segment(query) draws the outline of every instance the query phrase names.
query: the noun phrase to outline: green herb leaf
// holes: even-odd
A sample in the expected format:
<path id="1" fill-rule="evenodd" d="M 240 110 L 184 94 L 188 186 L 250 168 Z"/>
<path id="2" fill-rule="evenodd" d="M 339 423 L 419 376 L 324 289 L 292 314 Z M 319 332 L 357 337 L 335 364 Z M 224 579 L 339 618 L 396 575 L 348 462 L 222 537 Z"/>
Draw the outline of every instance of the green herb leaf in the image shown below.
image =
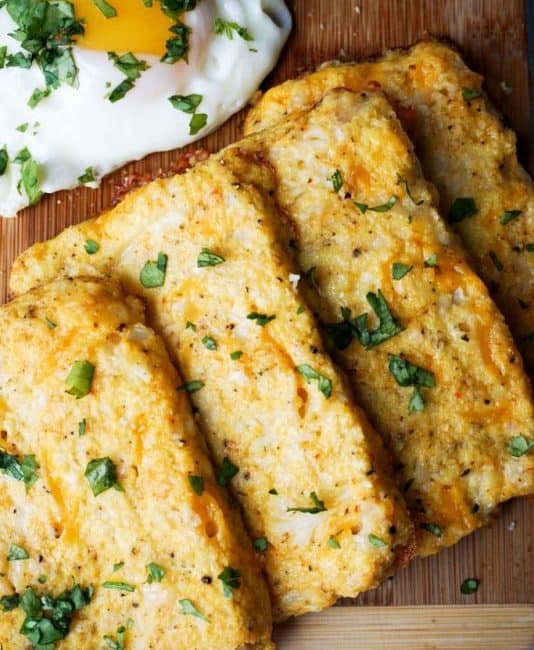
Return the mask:
<path id="1" fill-rule="evenodd" d="M 108 589 L 124 591 L 129 592 L 134 592 L 136 588 L 135 585 L 128 583 L 120 581 L 107 581 L 102 584 L 102 587 Z"/>
<path id="2" fill-rule="evenodd" d="M 219 471 L 217 480 L 218 484 L 222 487 L 226 487 L 230 482 L 234 476 L 236 476 L 239 471 L 239 467 L 234 464 L 230 461 L 228 457 L 224 457 L 223 462 Z"/>
<path id="3" fill-rule="evenodd" d="M 92 0 L 96 6 L 105 17 L 109 19 L 117 16 L 117 10 L 105 0 Z"/>
<path id="4" fill-rule="evenodd" d="M 276 315 L 271 315 L 261 314 L 256 312 L 252 312 L 247 315 L 247 319 L 251 320 L 255 320 L 258 326 L 263 327 L 276 318 Z"/>
<path id="5" fill-rule="evenodd" d="M 389 201 L 384 204 L 371 207 L 367 204 L 361 203 L 354 201 L 355 204 L 362 213 L 364 213 L 368 211 L 372 211 L 381 213 L 389 211 L 397 202 L 398 198 L 394 196 L 389 199 Z"/>
<path id="6" fill-rule="evenodd" d="M 81 184 L 86 184 L 95 182 L 96 178 L 94 168 L 90 166 L 86 168 L 83 174 L 79 176 L 77 180 Z M 87 241 L 92 241 L 91 239 Z"/>
<path id="7" fill-rule="evenodd" d="M 228 565 L 217 577 L 222 582 L 224 595 L 228 598 L 232 598 L 232 589 L 239 589 L 241 585 L 240 579 L 241 573 L 239 569 L 235 569 Z"/>
<path id="8" fill-rule="evenodd" d="M 189 41 L 191 30 L 188 26 L 178 20 L 169 30 L 175 35 L 166 41 L 166 52 L 161 59 L 161 61 L 168 64 L 172 64 L 180 60 L 188 61 L 189 45 Z M 177 4 L 172 0 L 165 0 L 162 3 L 162 10 L 164 5 Z"/>
<path id="9" fill-rule="evenodd" d="M 436 537 L 442 537 L 443 533 L 442 529 L 438 524 L 434 523 L 422 523 L 418 525 L 422 529 L 430 533 Z"/>
<path id="10" fill-rule="evenodd" d="M 268 545 L 268 541 L 266 537 L 261 537 L 254 539 L 253 544 L 255 550 L 259 553 L 263 553 L 267 551 Z"/>
<path id="11" fill-rule="evenodd" d="M 16 127 L 16 130 L 22 133 L 25 133 L 27 130 L 29 126 L 29 123 L 27 122 Z"/>
<path id="12" fill-rule="evenodd" d="M 450 223 L 457 223 L 462 221 L 466 218 L 471 217 L 478 213 L 478 209 L 473 198 L 469 197 L 461 197 L 454 200 L 449 210 L 448 219 Z"/>
<path id="13" fill-rule="evenodd" d="M 240 359 L 243 354 L 243 352 L 241 351 L 235 351 L 230 354 L 230 358 L 233 360 L 237 360 Z"/>
<path id="14" fill-rule="evenodd" d="M 278 493 L 276 489 L 275 488 L 271 488 L 269 491 L 269 494 L 274 495 L 278 495 Z"/>
<path id="15" fill-rule="evenodd" d="M 400 280 L 403 278 L 412 270 L 413 266 L 409 266 L 403 263 L 393 263 L 391 270 L 392 278 L 395 280 Z"/>
<path id="16" fill-rule="evenodd" d="M 8 561 L 19 561 L 29 559 L 29 555 L 27 551 L 22 547 L 14 543 L 10 546 L 7 558 Z"/>
<path id="17" fill-rule="evenodd" d="M 38 596 L 32 588 L 28 587 L 20 599 L 19 605 L 26 615 L 20 631 L 30 642 L 36 650 L 53 650 L 57 641 L 64 639 L 68 634 L 72 619 L 76 611 L 86 607 L 91 601 L 93 594 L 93 587 L 82 588 L 77 584 L 70 590 L 65 591 L 56 598 L 49 594 Z"/>
<path id="18" fill-rule="evenodd" d="M 187 599 L 178 600 L 184 615 L 190 615 L 196 617 L 205 621 L 208 621 L 208 617 L 199 611 L 193 604 L 191 600 Z"/>
<path id="19" fill-rule="evenodd" d="M 7 54 L 7 46 L 0 46 L 0 69 L 4 68 L 6 60 Z"/>
<path id="20" fill-rule="evenodd" d="M 54 329 L 57 327 L 57 324 L 53 321 L 47 317 L 45 317 L 45 321 L 49 329 L 53 330 Z"/>
<path id="21" fill-rule="evenodd" d="M 495 267 L 498 271 L 502 271 L 504 268 L 502 263 L 496 253 L 493 250 L 489 252 L 489 256 L 493 263 Z"/>
<path id="22" fill-rule="evenodd" d="M 40 167 L 37 162 L 33 159 L 26 148 L 19 153 L 14 162 L 21 162 L 21 185 L 25 192 L 29 202 L 29 205 L 35 205 L 41 198 L 43 193 L 40 188 L 40 174 L 41 172 Z"/>
<path id="23" fill-rule="evenodd" d="M 197 267 L 200 268 L 210 267 L 219 265 L 225 262 L 225 258 L 214 253 L 207 248 L 203 248 L 197 259 Z"/>
<path id="24" fill-rule="evenodd" d="M 204 113 L 195 113 L 191 118 L 189 124 L 189 135 L 195 135 L 207 125 L 208 115 Z"/>
<path id="25" fill-rule="evenodd" d="M 0 149 L 0 176 L 3 176 L 7 168 L 9 160 L 8 152 L 6 147 L 4 147 Z"/>
<path id="26" fill-rule="evenodd" d="M 418 201 L 416 201 L 411 192 L 411 190 L 407 180 L 406 180 L 399 175 L 398 176 L 398 182 L 404 184 L 406 189 L 406 192 L 410 199 L 416 206 L 420 206 L 424 203 L 424 199 L 422 199 Z"/>
<path id="27" fill-rule="evenodd" d="M 27 492 L 37 480 L 37 471 L 39 467 L 34 455 L 25 455 L 21 462 L 17 457 L 6 452 L 0 449 L 0 472 L 19 481 L 24 481 Z"/>
<path id="28" fill-rule="evenodd" d="M 67 387 L 66 392 L 79 400 L 90 393 L 92 385 L 95 370 L 95 366 L 86 360 L 81 361 L 76 361 L 73 366 L 67 377 L 66 382 Z"/>
<path id="29" fill-rule="evenodd" d="M 86 418 L 83 418 L 78 424 L 78 432 L 80 437 L 85 435 L 86 434 L 86 430 L 87 424 Z"/>
<path id="30" fill-rule="evenodd" d="M 424 261 L 424 266 L 430 268 L 436 267 L 438 265 L 438 261 L 437 254 L 436 255 L 435 253 L 430 256 Z"/>
<path id="31" fill-rule="evenodd" d="M 401 356 L 391 355 L 389 365 L 389 370 L 399 385 L 404 387 L 408 386 L 429 387 L 436 387 L 436 382 L 435 377 L 433 373 L 421 367 L 412 364 Z"/>
<path id="32" fill-rule="evenodd" d="M 232 41 L 234 32 L 244 40 L 249 42 L 254 40 L 253 36 L 249 33 L 247 29 L 237 23 L 228 21 L 219 17 L 215 18 L 214 30 L 215 34 L 227 36 L 226 37 Z"/>
<path id="33" fill-rule="evenodd" d="M 33 92 L 28 101 L 27 104 L 30 108 L 34 109 L 37 105 L 51 94 L 51 89 L 49 88 L 42 89 L 36 88 Z"/>
<path id="34" fill-rule="evenodd" d="M 2 596 L 0 599 L 0 610 L 4 612 L 12 611 L 18 607 L 20 602 L 20 597 L 17 593 L 13 593 L 15 594 Z"/>
<path id="35" fill-rule="evenodd" d="M 330 536 L 327 542 L 327 545 L 331 548 L 335 550 L 339 550 L 341 547 L 339 542 L 334 536 Z"/>
<path id="36" fill-rule="evenodd" d="M 217 350 L 217 343 L 212 337 L 208 336 L 204 336 L 202 339 L 202 343 L 208 350 L 213 351 Z"/>
<path id="37" fill-rule="evenodd" d="M 461 593 L 465 595 L 469 595 L 475 593 L 478 589 L 480 584 L 480 580 L 476 578 L 466 578 L 462 583 L 460 589 Z"/>
<path id="38" fill-rule="evenodd" d="M 186 325 L 186 329 L 190 329 L 194 331 L 195 332 L 197 331 L 197 327 L 196 326 L 193 322 L 189 321 L 187 321 Z"/>
<path id="39" fill-rule="evenodd" d="M 409 409 L 408 407 L 409 412 L 420 412 L 424 411 L 426 402 L 424 397 L 422 393 L 418 387 L 416 387 L 413 392 L 409 403 Z"/>
<path id="40" fill-rule="evenodd" d="M 522 214 L 522 210 L 507 210 L 505 211 L 504 211 L 500 218 L 500 223 L 504 225 L 508 224 L 511 221 L 515 219 L 521 215 Z"/>
<path id="41" fill-rule="evenodd" d="M 115 639 L 108 635 L 104 635 L 104 639 L 108 647 L 112 650 L 125 650 L 125 635 L 127 631 L 131 629 L 134 623 L 133 619 L 128 618 L 125 625 L 122 625 L 117 628 L 117 638 Z"/>
<path id="42" fill-rule="evenodd" d="M 192 381 L 183 383 L 182 385 L 178 387 L 178 390 L 183 390 L 190 394 L 194 393 L 200 390 L 204 387 L 205 383 L 197 379 Z"/>
<path id="43" fill-rule="evenodd" d="M 316 492 L 311 492 L 310 497 L 315 506 L 311 507 L 299 507 L 287 508 L 287 512 L 297 512 L 309 514 L 315 514 L 328 510 L 325 506 L 323 501 L 318 498 Z"/>
<path id="44" fill-rule="evenodd" d="M 97 496 L 111 488 L 122 490 L 121 486 L 117 483 L 117 474 L 115 465 L 109 457 L 105 457 L 92 460 L 88 464 L 84 475 L 88 481 L 94 496 Z"/>
<path id="45" fill-rule="evenodd" d="M 307 364 L 303 364 L 296 367 L 296 369 L 301 375 L 307 379 L 308 383 L 313 380 L 317 380 L 319 389 L 327 399 L 331 396 L 332 392 L 332 381 L 327 377 L 319 373 L 313 368 Z"/>
<path id="46" fill-rule="evenodd" d="M 343 185 L 343 177 L 341 172 L 338 168 L 332 176 L 331 179 L 333 186 L 333 188 L 336 193 L 339 192 Z"/>
<path id="47" fill-rule="evenodd" d="M 122 562 L 114 563 L 112 568 L 114 573 L 122 569 L 123 568 L 125 563 L 121 561 Z"/>
<path id="48" fill-rule="evenodd" d="M 462 96 L 464 100 L 469 102 L 475 99 L 482 97 L 482 93 L 478 90 L 471 88 L 464 87 L 463 89 L 462 87 Z"/>
<path id="49" fill-rule="evenodd" d="M 387 547 L 387 543 L 382 539 L 372 533 L 368 535 L 368 539 L 370 543 L 374 546 L 378 548 L 382 548 Z"/>
<path id="50" fill-rule="evenodd" d="M 112 62 L 114 66 L 124 74 L 129 81 L 136 81 L 141 75 L 145 71 L 150 67 L 147 62 L 139 59 L 131 52 L 125 54 L 120 56 L 113 52 L 108 52 L 108 59 Z"/>
<path id="51" fill-rule="evenodd" d="M 108 98 L 111 103 L 115 103 L 125 97 L 127 93 L 131 91 L 135 86 L 135 82 L 129 79 L 125 79 L 120 83 L 109 93 Z"/>
<path id="52" fill-rule="evenodd" d="M 204 490 L 204 480 L 202 476 L 194 475 L 188 475 L 188 479 L 192 489 L 199 496 L 203 495 Z"/>
<path id="53" fill-rule="evenodd" d="M 188 95 L 176 95 L 169 97 L 169 101 L 174 108 L 188 114 L 194 114 L 196 110 L 199 106 L 203 100 L 203 95 L 197 94 L 192 94 Z"/>
<path id="54" fill-rule="evenodd" d="M 534 439 L 530 440 L 523 435 L 519 435 L 511 438 L 508 443 L 507 450 L 509 454 L 515 457 L 520 457 L 526 454 L 531 450 L 534 449 Z"/>
<path id="55" fill-rule="evenodd" d="M 87 254 L 92 255 L 98 252 L 100 248 L 100 247 L 99 243 L 92 239 L 87 239 L 85 242 L 84 247 Z"/>
<path id="56" fill-rule="evenodd" d="M 157 582 L 161 582 L 166 573 L 164 569 L 159 565 L 153 562 L 152 562 L 147 565 L 147 583 L 152 584 L 150 583 Z"/>
<path id="57" fill-rule="evenodd" d="M 141 271 L 139 278 L 141 283 L 144 288 L 156 288 L 164 285 L 165 281 L 168 259 L 167 255 L 159 251 L 157 261 L 147 261 Z"/>

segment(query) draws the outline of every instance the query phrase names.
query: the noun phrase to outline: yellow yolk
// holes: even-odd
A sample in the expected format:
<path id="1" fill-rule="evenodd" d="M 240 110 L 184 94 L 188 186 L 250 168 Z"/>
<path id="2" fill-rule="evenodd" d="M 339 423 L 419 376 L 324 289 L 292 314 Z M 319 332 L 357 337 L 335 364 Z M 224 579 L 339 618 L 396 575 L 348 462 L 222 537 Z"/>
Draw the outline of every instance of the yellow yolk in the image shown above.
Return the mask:
<path id="1" fill-rule="evenodd" d="M 114 7 L 117 12 L 117 16 L 113 18 L 106 18 L 96 6 L 93 0 L 74 0 L 75 11 L 77 19 L 83 19 L 85 23 L 85 35 L 77 39 L 77 45 L 91 49 L 105 51 L 113 51 L 119 53 L 132 52 L 136 54 L 151 54 L 159 56 L 163 55 L 165 51 L 165 43 L 172 35 L 169 31 L 173 21 L 161 11 L 159 2 L 155 0 L 152 7 L 144 7 L 142 0 L 109 0 L 109 4 Z"/>

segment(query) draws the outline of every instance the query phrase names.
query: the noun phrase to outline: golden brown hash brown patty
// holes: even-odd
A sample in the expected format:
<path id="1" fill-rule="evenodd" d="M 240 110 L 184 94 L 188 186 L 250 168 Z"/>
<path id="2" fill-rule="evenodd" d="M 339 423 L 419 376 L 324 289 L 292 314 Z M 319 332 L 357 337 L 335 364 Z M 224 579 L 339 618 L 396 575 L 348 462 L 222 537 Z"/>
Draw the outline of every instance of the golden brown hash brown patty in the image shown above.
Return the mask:
<path id="1" fill-rule="evenodd" d="M 222 156 L 237 178 L 272 192 L 285 214 L 285 236 L 307 278 L 307 299 L 324 324 L 336 356 L 350 375 L 358 399 L 394 454 L 398 480 L 419 527 L 419 552 L 424 555 L 451 544 L 488 521 L 499 502 L 534 491 L 534 465 L 532 451 L 516 458 L 507 449 L 513 438 L 520 447 L 534 437 L 534 426 L 530 387 L 518 353 L 502 317 L 481 281 L 469 267 L 461 246 L 433 206 L 432 188 L 425 182 L 411 144 L 383 95 L 334 90 L 313 110 L 294 115 L 276 127 L 261 132 L 230 147 Z M 277 183 L 269 185 L 274 170 Z"/>
<path id="2" fill-rule="evenodd" d="M 298 278 L 277 238 L 280 218 L 269 197 L 237 180 L 216 157 L 180 176 L 155 182 L 130 196 L 114 210 L 62 233 L 56 240 L 37 245 L 18 260 L 11 279 L 15 292 L 59 275 L 95 274 L 117 276 L 129 292 L 145 297 L 153 326 L 161 333 L 180 367 L 192 399 L 199 412 L 199 421 L 220 469 L 220 481 L 227 483 L 243 508 L 245 519 L 264 561 L 273 596 L 274 616 L 278 620 L 331 605 L 338 596 L 354 595 L 377 584 L 390 572 L 397 548 L 408 541 L 412 528 L 402 500 L 391 479 L 384 479 L 385 453 L 379 437 L 371 430 L 364 415 L 354 405 L 342 377 L 324 352 L 314 320 L 294 285 Z M 163 287 L 143 287 L 140 275 L 148 262 L 154 274 L 158 256 L 161 260 Z M 90 238 L 101 246 L 96 254 L 88 255 L 83 245 Z"/>
<path id="3" fill-rule="evenodd" d="M 22 650 L 41 641 L 61 640 L 49 626 L 50 609 L 42 611 L 41 597 L 57 598 L 74 587 L 94 589 L 88 605 L 87 593 L 71 592 L 61 606 L 77 605 L 66 639 L 58 642 L 58 650 L 105 647 L 104 635 L 119 643 L 118 628 L 125 625 L 125 647 L 141 650 L 272 648 L 269 597 L 254 552 L 238 515 L 232 511 L 217 483 L 193 419 L 187 397 L 175 389 L 180 382 L 160 339 L 145 324 L 140 300 L 124 297 L 115 287 L 90 280 L 60 280 L 21 296 L 0 309 L 0 531 L 0 641 L 7 650 Z M 29 616 L 27 621 L 15 594 L 19 594 Z M 234 582 L 228 567 L 241 572 Z M 24 620 L 28 635 L 18 633 Z M 227 576 L 230 586 L 223 584 L 221 573 Z M 59 616 L 58 626 L 69 620 Z"/>
<path id="4" fill-rule="evenodd" d="M 439 189 L 441 210 L 461 237 L 477 271 L 487 284 L 505 316 L 532 376 L 534 372 L 534 184 L 517 159 L 515 133 L 503 127 L 499 117 L 481 89 L 482 77 L 466 67 L 458 53 L 446 45 L 435 42 L 423 42 L 406 51 L 395 51 L 374 62 L 325 66 L 312 73 L 270 89 L 249 113 L 245 125 L 245 135 L 276 124 L 293 112 L 311 108 L 331 89 L 341 87 L 356 91 L 364 89 L 382 89 L 395 108 L 402 123 L 414 141 L 425 175 Z"/>

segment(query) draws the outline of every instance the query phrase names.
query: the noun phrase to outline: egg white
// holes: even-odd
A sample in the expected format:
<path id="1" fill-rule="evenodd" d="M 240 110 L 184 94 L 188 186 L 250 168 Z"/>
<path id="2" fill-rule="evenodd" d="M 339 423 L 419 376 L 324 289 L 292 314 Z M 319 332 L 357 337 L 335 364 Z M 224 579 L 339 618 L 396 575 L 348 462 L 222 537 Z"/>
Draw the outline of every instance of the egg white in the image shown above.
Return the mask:
<path id="1" fill-rule="evenodd" d="M 39 166 L 40 188 L 45 194 L 79 185 L 78 179 L 89 166 L 96 172 L 97 182 L 106 174 L 130 161 L 139 159 L 152 152 L 169 150 L 189 144 L 214 130 L 245 105 L 274 65 L 291 29 L 291 16 L 282 0 L 201 0 L 194 11 L 184 14 L 182 20 L 192 28 L 188 63 L 164 64 L 156 56 L 133 52 L 150 66 L 136 82 L 135 87 L 119 101 L 112 103 L 105 96 L 124 79 L 124 74 L 114 67 L 106 52 L 94 51 L 74 45 L 72 49 L 79 72 L 78 88 L 63 84 L 33 109 L 26 104 L 34 90 L 45 86 L 42 72 L 34 62 L 31 69 L 8 67 L 0 69 L 0 149 L 6 146 L 10 161 L 5 172 L 0 178 L 0 216 L 11 217 L 30 203 L 20 184 L 20 165 L 12 161 L 25 146 Z M 167 98 L 176 95 L 200 94 L 204 97 L 197 111 L 207 114 L 207 125 L 195 135 L 189 135 L 190 115 L 174 108 Z M 217 16 L 246 28 L 255 40 L 247 41 L 235 34 L 233 39 L 214 33 L 214 23 Z M 0 44 L 8 45 L 10 54 L 19 51 L 16 41 L 8 35 L 17 28 L 5 9 L 0 9 Z M 16 128 L 26 124 L 27 128 L 23 133 Z"/>

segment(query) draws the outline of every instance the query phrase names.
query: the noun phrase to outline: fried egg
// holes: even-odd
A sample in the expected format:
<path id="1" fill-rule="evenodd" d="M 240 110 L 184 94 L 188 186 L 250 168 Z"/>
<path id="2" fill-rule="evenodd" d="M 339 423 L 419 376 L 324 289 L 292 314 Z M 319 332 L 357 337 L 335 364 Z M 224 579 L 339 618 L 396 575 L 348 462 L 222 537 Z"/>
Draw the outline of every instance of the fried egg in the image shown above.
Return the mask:
<path id="1" fill-rule="evenodd" d="M 291 28 L 291 16 L 282 0 L 78 0 L 72 3 L 61 0 L 7 0 L 0 13 L 0 216 L 13 217 L 21 208 L 37 203 L 43 194 L 84 184 L 97 188 L 101 177 L 129 161 L 139 159 L 152 152 L 170 150 L 188 144 L 208 134 L 246 104 L 275 63 Z"/>

